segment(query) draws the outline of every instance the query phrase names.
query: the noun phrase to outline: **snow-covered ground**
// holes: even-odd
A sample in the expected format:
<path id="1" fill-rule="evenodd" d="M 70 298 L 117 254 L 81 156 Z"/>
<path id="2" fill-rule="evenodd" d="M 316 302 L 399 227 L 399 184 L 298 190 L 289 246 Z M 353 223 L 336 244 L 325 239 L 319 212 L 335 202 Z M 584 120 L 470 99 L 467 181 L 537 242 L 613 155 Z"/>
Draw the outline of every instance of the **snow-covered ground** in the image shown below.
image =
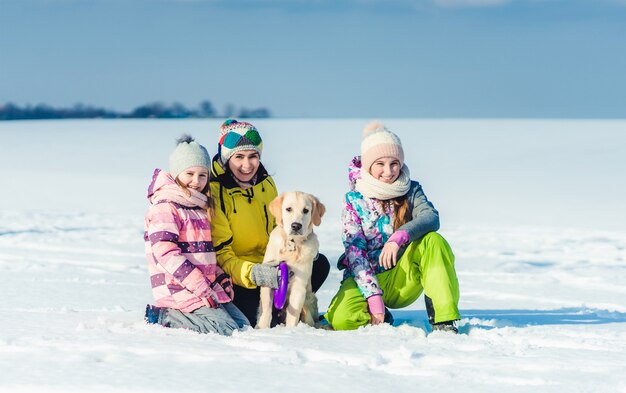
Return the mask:
<path id="1" fill-rule="evenodd" d="M 146 325 L 142 320 L 144 307 L 151 299 L 142 239 L 145 191 L 153 166 L 165 167 L 176 136 L 188 131 L 215 153 L 219 120 L 156 121 L 93 121 L 0 122 L 0 176 L 4 179 L 0 194 L 0 316 L 0 392 L 120 392 L 131 391 L 306 392 L 345 391 L 436 392 L 626 392 L 626 231 L 626 121 L 418 120 L 386 120 L 387 125 L 401 136 L 412 172 L 442 215 L 442 232 L 454 249 L 461 288 L 461 334 L 429 333 L 422 298 L 408 309 L 394 311 L 396 326 L 367 327 L 354 332 L 332 332 L 301 326 L 295 329 L 249 330 L 230 337 L 204 335 Z M 265 141 L 264 162 L 282 190 L 299 189 L 317 194 L 329 208 L 319 232 L 322 250 L 332 261 L 341 253 L 339 211 L 341 198 L 347 184 L 345 165 L 359 149 L 360 130 L 367 120 L 257 120 Z M 340 274 L 334 269 L 319 293 L 321 311 L 327 307 L 339 284 Z"/>

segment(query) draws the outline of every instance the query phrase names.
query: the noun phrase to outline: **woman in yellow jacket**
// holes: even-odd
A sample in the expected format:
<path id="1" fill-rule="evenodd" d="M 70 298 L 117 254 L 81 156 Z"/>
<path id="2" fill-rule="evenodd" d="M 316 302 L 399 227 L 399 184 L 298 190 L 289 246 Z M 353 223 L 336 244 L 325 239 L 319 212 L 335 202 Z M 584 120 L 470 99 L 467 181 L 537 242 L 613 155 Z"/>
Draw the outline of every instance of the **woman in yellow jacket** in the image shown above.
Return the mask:
<path id="1" fill-rule="evenodd" d="M 277 288 L 279 279 L 278 269 L 262 264 L 270 233 L 276 225 L 275 220 L 269 211 L 268 204 L 278 195 L 275 183 L 260 161 L 263 144 L 259 132 L 252 124 L 229 119 L 221 125 L 217 155 L 213 158 L 210 184 L 212 197 L 214 202 L 214 215 L 211 221 L 213 239 L 218 263 L 231 277 L 235 291 L 234 304 L 246 315 L 253 327 L 256 323 L 259 303 L 260 286 Z M 312 278 L 312 290 L 317 291 L 327 277 L 330 267 L 328 259 L 320 253 L 314 264 Z"/>

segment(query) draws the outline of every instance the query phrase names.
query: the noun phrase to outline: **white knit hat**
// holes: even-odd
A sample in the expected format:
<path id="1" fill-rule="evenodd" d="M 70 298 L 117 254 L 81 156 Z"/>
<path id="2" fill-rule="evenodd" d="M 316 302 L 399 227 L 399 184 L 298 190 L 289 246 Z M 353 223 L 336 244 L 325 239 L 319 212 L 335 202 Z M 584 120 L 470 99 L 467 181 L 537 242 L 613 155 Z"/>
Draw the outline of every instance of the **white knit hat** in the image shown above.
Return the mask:
<path id="1" fill-rule="evenodd" d="M 392 157 L 396 159 L 400 162 L 400 168 L 404 163 L 404 154 L 400 138 L 395 134 L 387 129 L 381 122 L 370 122 L 363 130 L 363 138 L 361 144 L 361 155 L 362 169 L 369 171 L 373 163 L 378 159 L 385 157 Z"/>
<path id="2" fill-rule="evenodd" d="M 210 169 L 211 165 L 211 159 L 206 149 L 201 145 L 195 142 L 194 138 L 189 135 L 183 135 L 177 141 L 177 146 L 171 154 L 169 160 L 169 164 L 170 174 L 175 178 L 187 168 L 199 166 Z"/>

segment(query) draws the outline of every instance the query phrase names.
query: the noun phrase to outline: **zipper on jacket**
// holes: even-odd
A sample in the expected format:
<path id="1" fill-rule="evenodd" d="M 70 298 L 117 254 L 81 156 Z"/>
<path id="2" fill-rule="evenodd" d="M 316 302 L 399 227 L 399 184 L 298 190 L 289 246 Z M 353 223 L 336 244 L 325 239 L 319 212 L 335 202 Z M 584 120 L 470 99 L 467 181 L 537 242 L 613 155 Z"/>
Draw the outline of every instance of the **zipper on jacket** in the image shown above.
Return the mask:
<path id="1" fill-rule="evenodd" d="M 269 218 L 267 210 L 267 207 L 264 203 L 263 207 L 266 221 L 266 231 L 269 236 L 270 231 L 269 230 Z"/>
<path id="2" fill-rule="evenodd" d="M 221 182 L 219 182 L 220 188 L 220 201 L 221 209 L 224 214 L 226 214 L 226 210 L 224 201 L 223 190 L 223 186 Z"/>
<path id="3" fill-rule="evenodd" d="M 229 196 L 231 196 L 233 208 L 233 213 L 237 213 L 235 201 L 235 194 L 240 194 L 243 196 L 245 196 L 245 194 L 240 190 L 237 189 L 230 192 L 229 191 Z"/>

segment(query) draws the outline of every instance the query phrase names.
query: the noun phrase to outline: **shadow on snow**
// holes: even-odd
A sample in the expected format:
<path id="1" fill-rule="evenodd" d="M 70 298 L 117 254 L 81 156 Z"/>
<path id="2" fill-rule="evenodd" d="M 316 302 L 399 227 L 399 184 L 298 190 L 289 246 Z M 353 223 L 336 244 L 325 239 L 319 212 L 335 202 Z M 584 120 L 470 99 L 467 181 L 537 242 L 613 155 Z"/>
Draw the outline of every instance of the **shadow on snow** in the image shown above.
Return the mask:
<path id="1" fill-rule="evenodd" d="M 462 318 L 458 323 L 460 333 L 465 333 L 474 328 L 490 329 L 506 327 L 522 327 L 546 325 L 588 325 L 626 322 L 626 313 L 588 308 L 562 308 L 553 310 L 460 310 Z M 404 323 L 430 331 L 426 312 L 415 310 L 391 310 L 394 317 L 394 327 Z"/>

